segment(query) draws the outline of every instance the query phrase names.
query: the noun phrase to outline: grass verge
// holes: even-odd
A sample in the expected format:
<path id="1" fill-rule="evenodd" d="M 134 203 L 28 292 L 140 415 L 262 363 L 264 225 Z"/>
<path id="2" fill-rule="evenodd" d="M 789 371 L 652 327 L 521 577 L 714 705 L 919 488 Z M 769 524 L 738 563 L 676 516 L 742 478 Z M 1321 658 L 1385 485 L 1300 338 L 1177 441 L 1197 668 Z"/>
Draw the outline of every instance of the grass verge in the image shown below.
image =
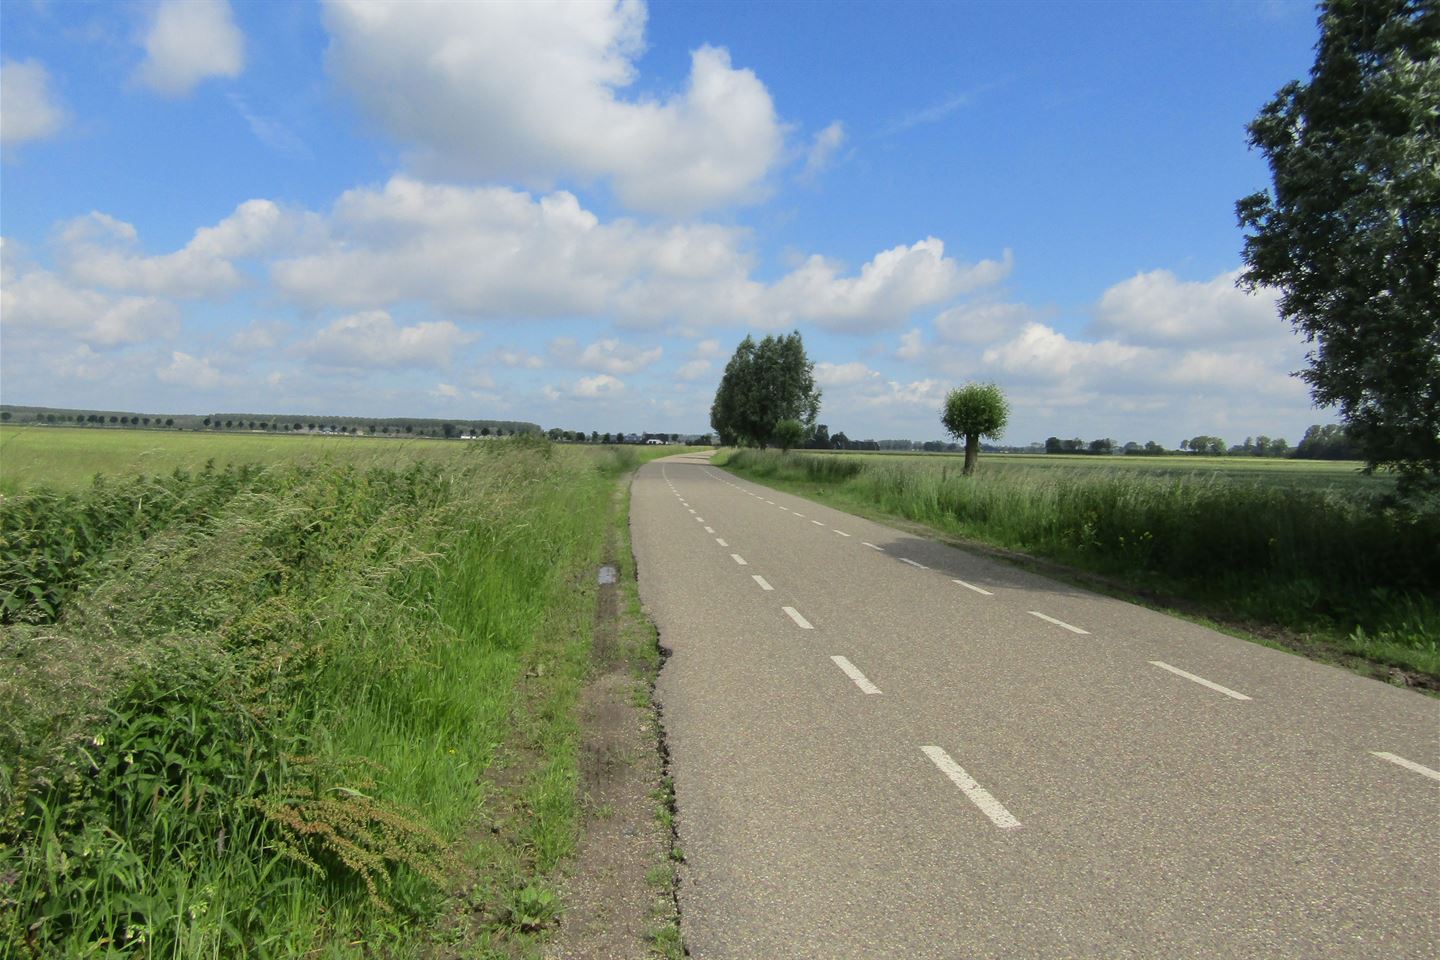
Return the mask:
<path id="1" fill-rule="evenodd" d="M 974 477 L 902 461 L 741 450 L 715 461 L 742 475 L 876 519 L 917 523 L 932 533 L 1054 563 L 1088 583 L 1205 618 L 1285 647 L 1432 689 L 1440 688 L 1440 507 L 1397 509 L 1362 491 L 1295 488 L 1203 474 L 1145 475 L 1135 470 L 1027 471 L 980 469 Z"/>

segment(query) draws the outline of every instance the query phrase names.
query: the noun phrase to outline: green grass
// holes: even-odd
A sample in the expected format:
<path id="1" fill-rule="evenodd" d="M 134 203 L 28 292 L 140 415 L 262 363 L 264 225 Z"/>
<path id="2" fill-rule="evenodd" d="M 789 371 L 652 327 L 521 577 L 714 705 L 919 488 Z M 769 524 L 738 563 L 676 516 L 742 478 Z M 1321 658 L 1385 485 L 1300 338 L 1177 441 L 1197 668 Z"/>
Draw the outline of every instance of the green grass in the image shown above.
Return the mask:
<path id="1" fill-rule="evenodd" d="M 1440 509 L 1398 509 L 1385 504 L 1392 482 L 1328 464 L 1255 462 L 1238 464 L 1226 458 L 983 457 L 975 477 L 962 477 L 958 458 L 761 452 L 744 450 L 729 456 L 726 466 L 747 476 L 854 509 L 917 522 L 949 535 L 981 542 L 1103 576 L 1145 596 L 1182 601 L 1185 609 L 1261 630 L 1276 628 L 1350 655 L 1440 679 Z"/>
<path id="2" fill-rule="evenodd" d="M 76 483 L 100 462 L 132 464 L 147 433 L 48 430 L 22 433 L 29 458 L 5 505 L 0 551 L 4 590 L 22 594 L 0 624 L 0 954 L 61 956 L 412 956 L 443 935 L 475 956 L 529 956 L 559 908 L 546 879 L 576 843 L 576 696 L 587 669 L 596 564 L 608 529 L 621 522 L 612 495 L 616 480 L 643 458 L 674 450 L 557 447 L 542 442 L 442 443 L 166 434 L 146 463 L 185 468 L 169 477 Z M 263 467 L 202 467 L 269 456 Z M 71 485 L 71 494 L 34 486 L 43 479 Z M 66 433 L 85 437 L 90 459 L 77 452 Z M 82 520 L 95 528 L 59 544 Z M 48 466 L 41 448 L 57 437 Z"/>

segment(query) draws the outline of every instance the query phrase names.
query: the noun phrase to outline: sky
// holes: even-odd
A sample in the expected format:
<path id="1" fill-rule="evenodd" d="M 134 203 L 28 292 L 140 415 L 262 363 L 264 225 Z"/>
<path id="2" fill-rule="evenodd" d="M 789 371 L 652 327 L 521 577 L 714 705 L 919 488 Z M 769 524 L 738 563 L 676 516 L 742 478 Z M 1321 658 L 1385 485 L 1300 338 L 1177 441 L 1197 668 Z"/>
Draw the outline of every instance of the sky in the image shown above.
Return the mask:
<path id="1" fill-rule="evenodd" d="M 1277 314 L 1274 291 L 1243 292 L 1235 200 L 1270 184 L 1264 156 L 1247 148 L 1245 125 L 1283 84 L 1307 76 L 1318 34 L 1313 6 L 1281 0 L 1104 3 L 464 2 L 147 0 L 140 3 L 7 0 L 0 9 L 0 393 L 6 403 L 184 413 L 243 411 L 330 415 L 516 419 L 587 431 L 703 433 L 722 368 L 743 336 L 801 331 L 822 395 L 821 422 L 854 438 L 939 439 L 945 392 L 968 381 L 995 381 L 1013 404 L 1005 443 L 1076 437 L 1176 444 L 1196 434 L 1300 438 L 1308 424 L 1333 421 L 1296 377 L 1308 347 Z"/>

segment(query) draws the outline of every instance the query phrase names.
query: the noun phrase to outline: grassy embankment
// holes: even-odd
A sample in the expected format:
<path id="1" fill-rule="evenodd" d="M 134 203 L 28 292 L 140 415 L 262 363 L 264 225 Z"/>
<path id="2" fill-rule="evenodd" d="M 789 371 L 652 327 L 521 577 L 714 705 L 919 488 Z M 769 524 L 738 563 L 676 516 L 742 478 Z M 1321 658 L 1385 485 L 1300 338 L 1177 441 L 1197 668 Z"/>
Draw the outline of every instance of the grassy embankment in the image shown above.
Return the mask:
<path id="1" fill-rule="evenodd" d="M 1379 498 L 1394 488 L 1388 478 L 1361 476 L 1354 465 L 1174 458 L 983 457 L 975 477 L 961 477 L 959 458 L 762 452 L 747 450 L 730 454 L 724 465 L 743 475 L 868 515 L 914 521 L 954 537 L 977 541 L 1099 575 L 1126 591 L 1315 653 L 1410 671 L 1433 685 L 1440 681 L 1440 511 L 1400 511 L 1379 506 Z"/>
<path id="2" fill-rule="evenodd" d="M 576 696 L 587 669 L 595 600 L 594 576 L 607 528 L 619 521 L 613 484 L 641 457 L 670 450 L 568 449 L 526 442 L 401 444 L 258 438 L 287 462 L 100 481 L 72 493 L 29 488 L 7 475 L 0 542 L 0 952 L 8 956 L 417 956 L 438 939 L 469 956 L 529 956 L 559 907 L 547 878 L 576 842 Z M 175 436 L 156 454 L 158 461 L 253 458 L 248 438 Z M 73 487 L 74 470 L 62 464 L 51 473 Z M 5 437 L 4 471 L 17 462 Z"/>

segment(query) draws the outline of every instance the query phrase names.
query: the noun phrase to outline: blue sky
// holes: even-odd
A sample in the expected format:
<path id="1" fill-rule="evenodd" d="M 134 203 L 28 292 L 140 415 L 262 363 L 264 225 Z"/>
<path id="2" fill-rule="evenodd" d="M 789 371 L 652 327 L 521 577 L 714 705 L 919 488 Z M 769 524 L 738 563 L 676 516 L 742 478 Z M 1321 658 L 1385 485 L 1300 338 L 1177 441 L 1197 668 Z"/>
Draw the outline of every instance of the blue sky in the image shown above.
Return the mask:
<path id="1" fill-rule="evenodd" d="M 1306 347 L 1276 315 L 1273 293 L 1235 289 L 1241 242 L 1233 201 L 1269 183 L 1263 157 L 1246 150 L 1244 125 L 1282 84 L 1308 73 L 1317 36 L 1314 8 L 1302 3 L 445 3 L 8 2 L 0 4 L 0 261 L 0 394 L 6 402 L 173 412 L 245 411 L 527 419 L 567 429 L 702 432 L 723 363 L 744 334 L 801 330 L 824 392 L 821 421 L 854 437 L 937 439 L 943 393 L 972 378 L 999 382 L 1015 407 L 1006 441 L 1023 444 L 1053 435 L 1176 443 L 1195 434 L 1287 436 L 1334 417 L 1313 407 L 1297 378 Z"/>

